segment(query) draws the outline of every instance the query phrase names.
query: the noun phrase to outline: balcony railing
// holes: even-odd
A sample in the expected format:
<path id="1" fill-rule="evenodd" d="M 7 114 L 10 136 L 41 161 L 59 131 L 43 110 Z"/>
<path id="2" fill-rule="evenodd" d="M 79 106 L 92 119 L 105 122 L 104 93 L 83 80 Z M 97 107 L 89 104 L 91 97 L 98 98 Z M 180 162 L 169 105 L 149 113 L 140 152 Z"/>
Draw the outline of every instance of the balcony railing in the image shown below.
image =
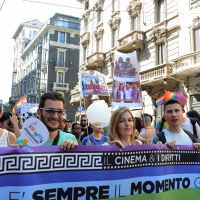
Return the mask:
<path id="1" fill-rule="evenodd" d="M 140 72 L 141 81 L 141 85 L 146 85 L 151 86 L 156 85 L 162 82 L 163 82 L 164 77 L 165 78 L 172 78 L 170 74 L 171 72 L 172 64 L 166 63 L 168 64 L 164 63 L 166 64 L 162 64 L 150 69 L 143 71 Z"/>
<path id="2" fill-rule="evenodd" d="M 199 72 L 200 60 L 200 51 L 196 51 L 196 52 L 188 54 L 187 54 L 176 59 L 172 60 L 173 65 L 172 66 L 172 74 L 183 74 L 187 75 L 187 76 L 191 74 L 196 74 L 194 73 Z"/>
<path id="3" fill-rule="evenodd" d="M 90 32 L 85 32 L 81 35 L 80 36 L 80 44 L 82 44 L 83 45 L 88 43 L 90 38 Z"/>
<path id="4" fill-rule="evenodd" d="M 54 19 L 50 18 L 50 25 L 62 27 L 71 29 L 80 30 L 80 25 L 81 24 L 72 22 L 56 19 Z"/>
<path id="5" fill-rule="evenodd" d="M 54 82 L 53 85 L 53 89 L 52 87 L 53 91 L 61 91 L 68 92 L 69 90 L 69 83 L 64 83 Z"/>
<path id="6" fill-rule="evenodd" d="M 86 58 L 87 62 L 87 67 L 96 67 L 100 66 L 103 67 L 104 65 L 104 53 L 100 52 L 96 52 L 92 54 Z"/>
<path id="7" fill-rule="evenodd" d="M 35 88 L 31 88 L 30 90 L 29 88 L 28 95 L 32 96 L 35 95 L 36 95 L 36 89 Z"/>
<path id="8" fill-rule="evenodd" d="M 144 33 L 143 31 L 135 30 L 133 31 L 119 39 L 118 41 L 119 43 L 119 47 L 117 49 L 121 51 L 128 51 L 132 50 L 143 49 L 143 33 Z"/>
<path id="9" fill-rule="evenodd" d="M 80 92 L 78 91 L 76 92 L 71 94 L 71 99 L 70 103 L 80 102 L 80 97 L 81 99 L 80 94 Z"/>

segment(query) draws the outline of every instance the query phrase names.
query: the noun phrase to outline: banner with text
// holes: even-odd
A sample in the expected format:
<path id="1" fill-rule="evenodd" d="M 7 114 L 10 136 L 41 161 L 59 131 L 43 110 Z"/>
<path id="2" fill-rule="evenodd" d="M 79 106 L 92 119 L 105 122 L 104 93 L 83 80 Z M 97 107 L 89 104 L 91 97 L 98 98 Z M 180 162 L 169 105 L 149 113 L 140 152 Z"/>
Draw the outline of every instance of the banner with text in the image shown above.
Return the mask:
<path id="1" fill-rule="evenodd" d="M 183 199 L 181 200 L 192 199 L 197 199 L 200 194 L 200 152 L 188 146 L 176 146 L 174 150 L 169 150 L 164 144 L 162 148 L 158 145 L 144 145 L 142 146 L 129 146 L 122 150 L 114 146 L 78 146 L 73 150 L 68 152 L 60 150 L 59 146 L 40 147 L 16 149 L 12 148 L 1 148 L 0 157 L 0 189 L 1 199 L 12 200 L 28 200 L 32 199 L 39 200 L 61 200 L 65 199 L 70 200 L 107 199 L 115 199 L 154 200 Z"/>

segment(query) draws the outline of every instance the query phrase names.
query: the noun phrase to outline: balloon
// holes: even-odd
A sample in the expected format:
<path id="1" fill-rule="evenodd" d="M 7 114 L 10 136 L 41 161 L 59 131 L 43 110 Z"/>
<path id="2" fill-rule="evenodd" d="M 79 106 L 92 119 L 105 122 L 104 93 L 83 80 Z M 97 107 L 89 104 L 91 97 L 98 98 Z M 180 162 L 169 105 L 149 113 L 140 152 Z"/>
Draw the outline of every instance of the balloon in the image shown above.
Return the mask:
<path id="1" fill-rule="evenodd" d="M 107 124 L 108 126 L 110 121 L 111 115 L 111 113 L 109 109 L 107 104 L 99 103 L 95 103 L 91 104 L 88 108 L 86 113 L 87 115 L 88 121 L 94 126 L 98 128 L 103 128 L 107 126 Z"/>
<path id="2" fill-rule="evenodd" d="M 37 113 L 38 107 L 33 107 L 28 111 L 31 113 Z"/>

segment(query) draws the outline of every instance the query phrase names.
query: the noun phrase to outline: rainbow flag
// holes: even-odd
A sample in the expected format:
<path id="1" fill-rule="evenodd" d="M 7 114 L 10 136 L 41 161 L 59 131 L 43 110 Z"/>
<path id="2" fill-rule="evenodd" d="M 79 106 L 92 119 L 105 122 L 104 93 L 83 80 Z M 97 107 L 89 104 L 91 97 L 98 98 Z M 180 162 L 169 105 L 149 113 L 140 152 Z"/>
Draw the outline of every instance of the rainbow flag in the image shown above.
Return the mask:
<path id="1" fill-rule="evenodd" d="M 16 107 L 16 103 L 12 110 L 12 113 L 15 114 L 17 113 Z"/>
<path id="2" fill-rule="evenodd" d="M 22 103 L 26 103 L 27 101 L 27 97 L 25 94 L 24 96 L 20 98 L 13 108 L 12 112 L 15 114 L 18 113 L 22 112 L 21 111 L 21 107 Z"/>
<path id="3" fill-rule="evenodd" d="M 164 102 L 164 95 L 163 95 L 156 100 L 156 105 L 157 107 L 163 104 Z"/>

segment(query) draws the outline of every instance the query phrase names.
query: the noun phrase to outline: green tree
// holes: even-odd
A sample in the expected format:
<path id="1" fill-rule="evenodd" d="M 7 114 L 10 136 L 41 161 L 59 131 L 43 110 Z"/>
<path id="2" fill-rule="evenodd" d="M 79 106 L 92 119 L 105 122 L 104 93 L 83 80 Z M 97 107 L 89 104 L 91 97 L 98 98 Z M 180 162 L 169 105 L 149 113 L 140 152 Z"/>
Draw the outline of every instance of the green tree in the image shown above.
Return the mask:
<path id="1" fill-rule="evenodd" d="M 9 103 L 5 103 L 2 105 L 3 111 L 10 111 L 10 104 Z"/>

